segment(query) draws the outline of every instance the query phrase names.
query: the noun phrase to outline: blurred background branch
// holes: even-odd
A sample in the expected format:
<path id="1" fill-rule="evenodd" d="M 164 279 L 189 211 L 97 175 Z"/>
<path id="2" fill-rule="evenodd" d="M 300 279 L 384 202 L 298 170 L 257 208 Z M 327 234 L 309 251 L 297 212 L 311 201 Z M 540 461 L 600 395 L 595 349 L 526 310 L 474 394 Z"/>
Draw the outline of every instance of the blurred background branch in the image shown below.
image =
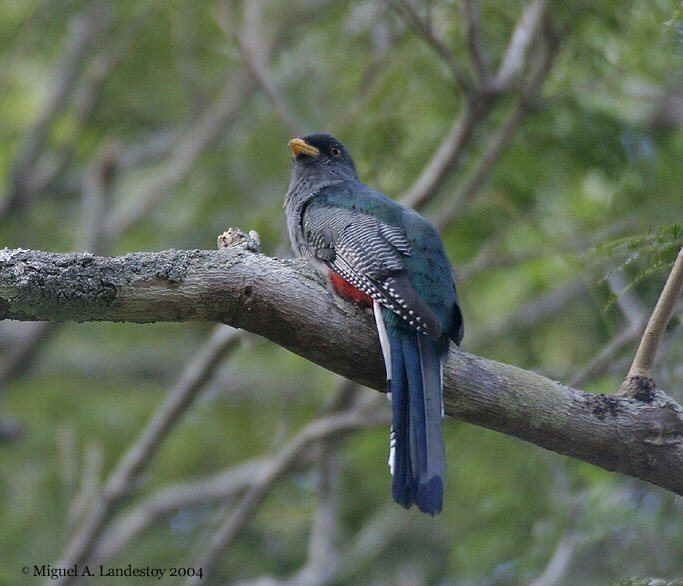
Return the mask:
<path id="1" fill-rule="evenodd" d="M 14 167 L 10 175 L 10 183 L 0 203 L 0 217 L 19 207 L 28 205 L 35 189 L 36 176 L 39 172 L 36 166 L 48 139 L 48 134 L 52 126 L 78 88 L 78 79 L 91 52 L 106 32 L 112 21 L 111 6 L 107 2 L 99 1 L 94 3 L 81 14 L 77 15 L 70 24 L 70 35 L 61 61 L 52 72 L 51 89 L 41 114 L 26 134 Z"/>
<path id="2" fill-rule="evenodd" d="M 58 565 L 64 567 L 81 564 L 87 561 L 106 525 L 125 499 L 129 497 L 135 488 L 142 473 L 156 454 L 165 438 L 177 420 L 181 417 L 212 375 L 220 360 L 238 344 L 242 333 L 227 327 L 222 327 L 196 355 L 186 368 L 176 387 L 169 392 L 166 400 L 154 414 L 146 427 L 122 458 L 109 476 L 90 512 L 81 519 L 80 527 L 67 547 Z"/>

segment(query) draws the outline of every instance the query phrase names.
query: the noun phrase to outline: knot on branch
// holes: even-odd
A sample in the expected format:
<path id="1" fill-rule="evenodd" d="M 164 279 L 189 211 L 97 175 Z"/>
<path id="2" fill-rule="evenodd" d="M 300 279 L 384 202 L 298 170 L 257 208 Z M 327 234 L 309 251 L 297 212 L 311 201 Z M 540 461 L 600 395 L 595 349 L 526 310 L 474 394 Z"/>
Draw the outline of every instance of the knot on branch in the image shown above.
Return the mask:
<path id="1" fill-rule="evenodd" d="M 619 398 L 607 394 L 605 395 L 587 395 L 587 405 L 592 408 L 592 412 L 599 420 L 604 421 L 608 415 L 614 418 L 618 416 L 622 411 Z"/>
<path id="2" fill-rule="evenodd" d="M 619 391 L 619 395 L 630 397 L 642 402 L 650 403 L 654 400 L 656 392 L 656 386 L 654 380 L 647 376 L 633 375 L 627 377 L 623 383 Z"/>
<path id="3" fill-rule="evenodd" d="M 240 229 L 231 227 L 220 235 L 218 236 L 217 245 L 219 250 L 235 246 L 244 246 L 248 251 L 258 253 L 260 250 L 260 235 L 254 230 L 250 230 L 248 234 L 246 234 L 242 231 Z"/>

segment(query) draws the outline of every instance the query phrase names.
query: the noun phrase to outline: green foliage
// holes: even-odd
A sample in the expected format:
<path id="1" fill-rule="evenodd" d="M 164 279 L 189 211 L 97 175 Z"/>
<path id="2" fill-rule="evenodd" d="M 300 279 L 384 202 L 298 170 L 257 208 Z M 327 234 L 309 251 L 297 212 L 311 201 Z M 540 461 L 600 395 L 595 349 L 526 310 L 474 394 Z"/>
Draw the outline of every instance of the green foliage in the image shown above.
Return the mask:
<path id="1" fill-rule="evenodd" d="M 617 239 L 602 243 L 588 253 L 604 264 L 608 264 L 614 267 L 614 271 L 625 271 L 633 268 L 631 280 L 623 291 L 627 291 L 632 288 L 659 273 L 666 273 L 673 265 L 680 249 L 683 245 L 683 229 L 678 223 L 656 229 L 649 229 L 646 233 Z M 612 294 L 606 310 L 610 308 L 618 296 Z"/>
<path id="2" fill-rule="evenodd" d="M 594 254 L 619 263 L 618 269 L 622 269 L 633 263 L 645 264 L 649 271 L 654 271 L 672 266 L 683 242 L 683 228 L 677 223 L 654 230 L 650 229 L 647 233 L 617 239 L 601 244 L 595 249 Z"/>

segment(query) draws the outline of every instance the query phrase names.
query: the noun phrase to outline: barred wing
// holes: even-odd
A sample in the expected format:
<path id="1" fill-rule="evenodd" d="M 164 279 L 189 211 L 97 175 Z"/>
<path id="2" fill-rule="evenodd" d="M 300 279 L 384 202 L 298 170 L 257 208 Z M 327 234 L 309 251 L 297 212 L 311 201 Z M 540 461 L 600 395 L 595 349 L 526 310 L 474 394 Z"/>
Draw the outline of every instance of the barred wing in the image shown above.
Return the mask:
<path id="1" fill-rule="evenodd" d="M 400 316 L 411 326 L 433 339 L 441 336 L 441 323 L 411 285 L 404 263 L 404 258 L 411 255 L 411 247 L 402 228 L 384 223 L 373 216 L 344 208 L 314 204 L 307 206 L 302 219 L 303 232 L 311 255 L 351 284 Z"/>

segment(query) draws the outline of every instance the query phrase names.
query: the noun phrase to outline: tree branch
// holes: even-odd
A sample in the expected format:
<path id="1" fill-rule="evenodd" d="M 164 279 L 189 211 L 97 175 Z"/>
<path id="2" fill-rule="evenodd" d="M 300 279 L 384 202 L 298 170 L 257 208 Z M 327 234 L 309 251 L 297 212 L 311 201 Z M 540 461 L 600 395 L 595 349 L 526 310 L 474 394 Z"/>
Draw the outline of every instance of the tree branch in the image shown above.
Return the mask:
<path id="1" fill-rule="evenodd" d="M 503 94 L 515 90 L 515 82 L 527 64 L 531 64 L 532 60 L 528 55 L 528 50 L 541 33 L 547 0 L 533 0 L 527 7 L 516 25 L 505 53 L 499 72 L 494 80 L 479 83 L 480 89 L 473 89 L 468 79 L 463 86 L 465 96 L 460 115 L 455 119 L 449 131 L 414 183 L 401 198 L 402 202 L 414 208 L 423 207 L 440 189 L 457 167 L 477 128 L 488 116 Z M 527 110 L 529 103 L 540 89 L 559 48 L 559 39 L 552 37 L 547 30 L 550 45 L 533 66 L 526 87 L 521 89 L 511 113 L 499 132 L 492 140 L 480 165 L 465 182 L 455 202 L 450 207 L 458 209 L 460 202 L 475 193 L 482 183 L 487 171 L 499 158 Z M 470 47 L 470 52 L 476 68 L 485 66 L 478 38 L 476 6 L 471 3 L 463 6 L 466 33 Z M 406 0 L 402 4 L 405 11 L 414 10 Z M 441 44 L 441 50 L 452 58 L 454 54 Z M 477 76 L 488 76 L 487 70 Z M 429 28 L 422 31 L 425 36 L 429 32 Z"/>
<path id="2" fill-rule="evenodd" d="M 582 276 L 560 284 L 555 288 L 539 295 L 530 300 L 526 301 L 510 314 L 505 315 L 498 319 L 492 319 L 490 324 L 470 339 L 470 347 L 477 349 L 485 348 L 509 332 L 518 332 L 526 329 L 544 320 L 548 320 L 557 315 L 560 310 L 575 300 L 588 292 L 588 287 Z"/>
<path id="3" fill-rule="evenodd" d="M 89 254 L 63 254 L 7 249 L 0 251 L 0 318 L 30 320 L 119 321 L 141 322 L 201 320 L 223 322 L 262 335 L 278 344 L 341 375 L 378 390 L 385 390 L 385 379 L 372 317 L 333 297 L 322 286 L 318 277 L 302 261 L 280 260 L 249 252 L 245 247 L 237 246 L 219 251 L 172 251 L 128 254 L 122 257 L 95 257 Z M 660 390 L 650 394 L 645 402 L 634 398 L 587 394 L 527 371 L 453 349 L 444 370 L 446 414 L 529 441 L 545 448 L 648 481 L 683 495 L 683 410 Z"/>
<path id="4" fill-rule="evenodd" d="M 88 129 L 88 124 L 100 103 L 104 88 L 113 71 L 124 61 L 134 42 L 143 30 L 151 11 L 149 6 L 142 9 L 140 13 L 128 27 L 116 38 L 109 36 L 105 45 L 90 61 L 84 68 L 83 72 L 72 90 L 71 103 L 64 107 L 64 114 L 68 114 L 70 122 L 70 129 L 54 148 L 49 148 L 47 144 L 31 171 L 26 183 L 27 195 L 31 198 L 42 196 L 54 181 L 58 177 L 74 162 L 78 141 Z"/>
<path id="5" fill-rule="evenodd" d="M 611 293 L 615 298 L 615 304 L 626 319 L 629 326 L 634 326 L 639 325 L 648 318 L 647 311 L 640 298 L 636 295 L 635 291 L 629 288 L 628 284 L 622 273 L 616 271 L 607 276 L 606 280 Z"/>
<path id="6" fill-rule="evenodd" d="M 461 184 L 456 194 L 448 199 L 442 209 L 435 214 L 432 220 L 439 229 L 444 229 L 460 214 L 466 203 L 473 199 L 485 181 L 491 174 L 491 170 L 498 161 L 516 133 L 518 127 L 527 111 L 519 100 L 513 107 L 498 131 L 491 139 L 478 164 Z"/>
<path id="7" fill-rule="evenodd" d="M 230 328 L 219 328 L 189 363 L 177 384 L 167 396 L 163 404 L 154 414 L 142 432 L 121 459 L 108 478 L 97 501 L 68 545 L 57 566 L 66 567 L 82 563 L 88 560 L 105 528 L 122 503 L 132 492 L 143 470 L 156 454 L 166 436 L 212 375 L 223 357 L 238 344 L 241 337 L 240 333 Z M 56 583 L 71 583 L 71 577 L 63 576 Z"/>
<path id="8" fill-rule="evenodd" d="M 545 47 L 540 48 L 532 66 L 528 79 L 520 90 L 504 121 L 496 133 L 492 137 L 476 167 L 471 172 L 461 183 L 456 193 L 446 201 L 442 209 L 434 216 L 434 221 L 438 228 L 442 229 L 449 225 L 462 212 L 465 207 L 475 196 L 485 181 L 513 138 L 521 122 L 530 110 L 530 104 L 534 101 L 550 71 L 559 50 L 559 38 L 548 38 Z"/>
<path id="9" fill-rule="evenodd" d="M 0 202 L 0 218 L 21 204 L 29 194 L 31 178 L 34 168 L 49 137 L 49 132 L 54 122 L 71 98 L 76 88 L 76 83 L 93 47 L 105 32 L 112 21 L 111 7 L 105 2 L 96 2 L 71 22 L 70 35 L 61 61 L 54 69 L 51 91 L 43 110 L 25 136 L 18 156 L 10 175 L 10 183 L 6 194 Z"/>
<path id="10" fill-rule="evenodd" d="M 463 102 L 462 110 L 453 123 L 451 127 L 437 149 L 413 184 L 401 198 L 402 203 L 411 207 L 418 208 L 423 207 L 441 187 L 457 166 L 478 124 L 487 116 L 490 109 L 490 103 L 483 102 L 477 110 L 473 110 L 467 102 Z"/>
<path id="11" fill-rule="evenodd" d="M 481 90 L 488 91 L 491 84 L 491 75 L 487 58 L 483 46 L 481 36 L 481 29 L 479 13 L 479 6 L 477 0 L 463 0 L 461 9 L 463 24 L 469 55 Z"/>
<path id="12" fill-rule="evenodd" d="M 174 484 L 160 488 L 150 496 L 132 508 L 109 526 L 96 545 L 91 558 L 98 563 L 112 557 L 131 544 L 137 536 L 154 524 L 181 509 L 200 506 L 221 501 L 226 502 L 236 495 L 244 492 L 256 478 L 268 461 L 263 458 L 257 458 L 246 463 L 207 478 Z"/>
<path id="13" fill-rule="evenodd" d="M 683 289 L 683 248 L 681 248 L 647 325 L 628 374 L 620 390 L 622 394 L 637 396 L 642 393 L 649 394 L 654 387 L 652 376 L 653 367 L 662 336 Z"/>
<path id="14" fill-rule="evenodd" d="M 243 493 L 259 480 L 262 471 L 273 464 L 275 456 L 260 457 L 206 478 L 172 484 L 159 489 L 149 497 L 138 504 L 115 522 L 111 524 L 96 546 L 90 561 L 99 563 L 117 554 L 140 534 L 155 523 L 180 509 L 199 506 L 220 501 L 224 502 Z M 323 416 L 351 408 L 351 400 L 360 387 L 354 382 L 339 377 L 338 390 L 323 409 Z M 327 456 L 314 453 L 316 446 L 319 452 L 329 450 L 329 444 L 336 443 L 336 438 L 330 438 L 320 446 L 312 445 L 310 450 L 297 458 L 295 467 L 288 469 L 292 471 L 307 467 L 314 461 L 327 460 Z M 314 523 L 318 524 L 321 515 L 319 510 Z M 320 509 L 327 509 L 329 504 L 327 501 Z M 329 535 L 321 536 L 320 539 L 329 539 Z M 320 495 L 323 502 L 329 500 Z M 308 583 L 316 583 L 321 581 L 316 580 Z"/>
<path id="15" fill-rule="evenodd" d="M 498 71 L 495 82 L 496 89 L 502 92 L 510 89 L 524 67 L 528 50 L 539 34 L 548 3 L 547 0 L 534 0 L 528 4 L 516 25 Z"/>
<path id="16" fill-rule="evenodd" d="M 38 321 L 30 324 L 20 324 L 27 326 L 22 328 L 20 337 L 3 354 L 0 364 L 0 395 L 4 394 L 10 381 L 18 374 L 25 371 L 31 362 L 32 358 L 48 340 L 50 340 L 59 328 L 59 324 L 52 322 L 42 322 Z"/>
<path id="17" fill-rule="evenodd" d="M 423 37 L 426 42 L 440 57 L 449 69 L 454 79 L 458 84 L 467 96 L 472 97 L 474 92 L 470 78 L 461 67 L 454 54 L 451 50 L 442 40 L 434 30 L 431 23 L 420 16 L 416 7 L 412 5 L 411 0 L 395 0 L 390 3 L 404 20 L 408 26 L 412 28 L 416 33 Z"/>
<path id="18" fill-rule="evenodd" d="M 575 386 L 580 386 L 605 372 L 624 349 L 631 344 L 634 344 L 638 338 L 642 335 L 645 327 L 645 319 L 639 324 L 633 324 L 628 326 L 603 347 L 597 355 L 581 370 L 570 379 L 570 385 Z"/>
<path id="19" fill-rule="evenodd" d="M 201 567 L 206 575 L 210 575 L 223 552 L 228 548 L 241 530 L 251 517 L 255 508 L 259 505 L 275 482 L 295 465 L 299 458 L 310 445 L 333 436 L 337 437 L 348 432 L 374 426 L 381 423 L 388 424 L 389 420 L 385 413 L 380 413 L 374 401 L 353 408 L 321 418 L 310 423 L 279 451 L 275 457 L 260 472 L 238 505 L 220 525 L 195 561 L 194 566 Z M 202 584 L 202 579 L 196 577 L 188 579 L 188 584 Z"/>
<path id="20" fill-rule="evenodd" d="M 273 110 L 277 115 L 284 127 L 291 136 L 299 136 L 302 131 L 302 125 L 284 97 L 280 88 L 271 75 L 269 61 L 271 50 L 270 44 L 264 33 L 263 19 L 265 6 L 264 0 L 252 1 L 244 4 L 241 25 L 237 20 L 228 3 L 224 2 L 219 5 L 217 19 L 219 24 L 235 41 L 243 60 L 264 94 L 271 103 Z"/>
<path id="21" fill-rule="evenodd" d="M 116 238 L 138 223 L 178 185 L 193 169 L 197 160 L 201 155 L 236 118 L 244 102 L 253 90 L 254 83 L 241 69 L 237 69 L 230 77 L 217 100 L 208 107 L 193 125 L 176 140 L 167 159 L 154 171 L 154 175 L 133 198 L 127 199 L 110 213 L 104 226 L 105 237 Z"/>

